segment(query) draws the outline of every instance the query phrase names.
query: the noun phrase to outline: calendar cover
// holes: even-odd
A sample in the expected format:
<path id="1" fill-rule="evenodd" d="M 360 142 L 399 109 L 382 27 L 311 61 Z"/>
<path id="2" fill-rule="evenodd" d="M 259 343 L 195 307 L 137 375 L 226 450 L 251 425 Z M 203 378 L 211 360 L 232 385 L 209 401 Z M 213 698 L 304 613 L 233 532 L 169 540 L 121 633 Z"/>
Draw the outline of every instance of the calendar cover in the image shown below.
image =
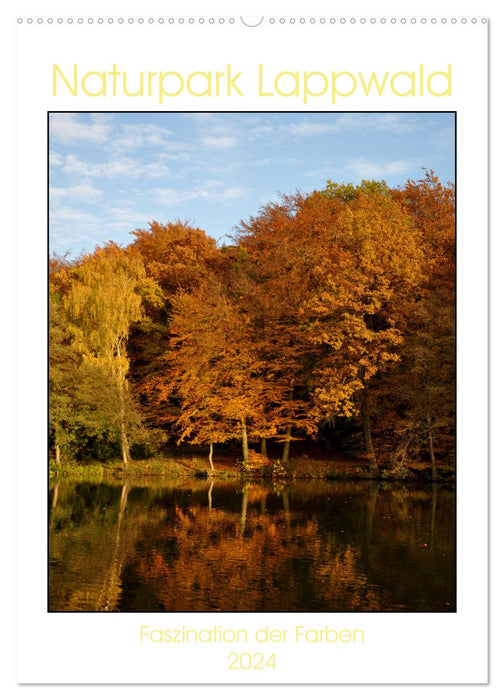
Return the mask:
<path id="1" fill-rule="evenodd" d="M 486 456 L 487 64 L 488 18 L 481 16 L 318 13 L 257 15 L 197 13 L 173 4 L 162 14 L 67 9 L 70 14 L 17 15 L 17 191 L 19 407 L 18 430 L 18 679 L 19 683 L 264 684 L 487 683 L 487 460 Z"/>

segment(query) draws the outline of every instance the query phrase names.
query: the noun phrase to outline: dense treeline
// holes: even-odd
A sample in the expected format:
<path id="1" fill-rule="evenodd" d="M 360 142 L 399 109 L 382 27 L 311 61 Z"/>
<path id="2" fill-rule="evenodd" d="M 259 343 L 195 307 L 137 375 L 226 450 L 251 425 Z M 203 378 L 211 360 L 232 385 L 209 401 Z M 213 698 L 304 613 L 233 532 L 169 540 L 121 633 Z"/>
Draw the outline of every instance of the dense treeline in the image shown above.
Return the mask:
<path id="1" fill-rule="evenodd" d="M 112 242 L 71 262 L 53 255 L 50 262 L 49 319 L 50 449 L 58 463 L 65 454 L 79 459 L 121 456 L 124 463 L 181 441 L 208 446 L 211 468 L 214 444 L 241 443 L 243 463 L 251 463 L 280 442 L 282 463 L 288 463 L 291 441 L 304 439 L 339 453 L 349 452 L 366 456 L 373 478 L 383 466 L 400 472 L 415 462 L 430 461 L 432 478 L 437 478 L 436 462 L 454 462 L 455 319 L 455 246 L 453 186 L 443 186 L 431 171 L 423 179 L 392 190 L 384 182 L 364 181 L 358 186 L 329 183 L 323 191 L 285 196 L 263 207 L 257 215 L 238 227 L 234 244 L 220 248 L 205 232 L 180 221 L 133 231 L 134 241 L 123 249 Z"/>

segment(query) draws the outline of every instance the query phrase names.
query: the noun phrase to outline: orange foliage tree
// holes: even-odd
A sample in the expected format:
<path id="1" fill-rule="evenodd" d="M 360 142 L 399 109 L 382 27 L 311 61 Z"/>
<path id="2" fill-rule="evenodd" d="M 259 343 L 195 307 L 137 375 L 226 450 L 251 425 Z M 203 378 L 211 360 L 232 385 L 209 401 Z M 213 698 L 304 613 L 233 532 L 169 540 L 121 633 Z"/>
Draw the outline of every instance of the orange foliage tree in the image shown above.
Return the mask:
<path id="1" fill-rule="evenodd" d="M 55 258 L 51 264 L 51 280 L 55 288 L 53 342 L 63 342 L 70 334 L 81 357 L 107 375 L 116 392 L 123 461 L 130 459 L 126 412 L 131 394 L 152 423 L 171 427 L 178 440 L 210 445 L 210 466 L 214 444 L 241 439 L 244 464 L 249 461 L 249 441 L 261 441 L 263 454 L 268 437 L 283 444 L 282 461 L 287 463 L 292 440 L 316 437 L 321 425 L 354 416 L 359 418 L 371 477 L 379 476 L 378 461 L 396 463 L 429 454 L 433 479 L 437 478 L 436 457 L 453 453 L 454 411 L 455 252 L 454 248 L 454 187 L 442 185 L 431 171 L 423 179 L 392 191 L 384 182 L 364 181 L 359 186 L 328 183 L 323 191 L 282 197 L 239 226 L 234 245 L 219 248 L 205 232 L 180 221 L 163 225 L 157 222 L 134 232 L 135 241 L 125 249 L 111 243 L 70 264 Z M 55 400 L 58 416 L 66 411 L 64 401 Z M 66 354 L 55 352 L 59 364 L 64 370 Z M 66 386 L 54 371 L 54 387 Z M 65 313 L 57 314 L 56 301 Z"/>
<path id="2" fill-rule="evenodd" d="M 314 194 L 307 202 L 308 211 L 314 209 L 321 226 L 317 244 L 324 247 L 324 255 L 315 272 L 318 278 L 318 292 L 302 304 L 309 336 L 322 350 L 315 373 L 319 381 L 314 391 L 320 416 L 349 415 L 358 408 L 361 417 L 365 446 L 372 476 L 378 476 L 378 465 L 372 439 L 368 392 L 369 380 L 399 360 L 405 332 L 404 303 L 414 297 L 422 278 L 422 251 L 419 245 L 419 234 L 409 217 L 393 199 L 385 184 L 365 181 L 359 187 L 334 185 L 330 181 L 325 191 Z"/>
<path id="3" fill-rule="evenodd" d="M 281 203 L 265 206 L 258 216 L 241 226 L 238 242 L 246 252 L 247 283 L 237 287 L 242 300 L 256 327 L 254 341 L 267 366 L 267 378 L 283 396 L 271 410 L 276 426 L 284 425 L 285 460 L 292 429 L 301 434 L 315 434 L 321 421 L 360 412 L 366 448 L 372 475 L 377 476 L 378 468 L 372 441 L 367 387 L 370 379 L 399 358 L 398 349 L 403 341 L 403 301 L 414 294 L 422 274 L 418 232 L 407 215 L 382 183 L 364 183 L 358 187 L 329 184 L 326 190 L 307 196 L 284 197 Z"/>
<path id="4" fill-rule="evenodd" d="M 215 240 L 208 236 L 203 230 L 192 227 L 187 223 L 179 221 L 162 224 L 154 220 L 147 229 L 138 229 L 133 232 L 135 239 L 131 247 L 140 253 L 147 273 L 151 277 L 157 282 L 167 297 L 181 289 L 189 292 L 206 279 L 209 271 L 217 272 L 223 265 L 223 257 L 221 251 L 217 248 Z"/>
<path id="5" fill-rule="evenodd" d="M 266 407 L 264 423 L 272 429 L 272 433 L 283 445 L 282 462 L 287 463 L 291 441 L 303 435 L 314 435 L 317 430 L 317 419 L 311 398 L 311 383 L 318 350 L 310 340 L 302 317 L 304 301 L 313 294 L 314 286 L 313 272 L 320 263 L 322 252 L 313 235 L 312 223 L 303 219 L 303 196 L 284 196 L 279 203 L 272 203 L 262 208 L 258 215 L 239 227 L 237 241 L 243 255 L 234 280 L 234 292 L 243 311 L 251 320 L 254 330 L 252 341 L 265 367 L 263 379 L 269 386 L 272 400 Z"/>
<path id="6" fill-rule="evenodd" d="M 200 229 L 178 220 L 164 224 L 153 220 L 146 229 L 140 228 L 132 232 L 135 239 L 130 246 L 131 250 L 140 255 L 147 274 L 160 286 L 164 295 L 164 303 L 154 307 L 146 303 L 144 318 L 134 323 L 128 344 L 128 352 L 131 358 L 131 383 L 136 393 L 141 399 L 150 422 L 155 425 L 163 425 L 163 414 L 159 414 L 159 406 L 153 403 L 153 393 L 143 390 L 149 380 L 163 371 L 163 350 L 169 342 L 170 334 L 169 316 L 171 311 L 171 298 L 180 291 L 190 292 L 206 281 L 208 275 L 219 274 L 225 265 L 225 258 L 213 239 Z"/>
<path id="7" fill-rule="evenodd" d="M 395 415 L 392 419 L 401 435 L 400 454 L 402 459 L 408 458 L 408 450 L 416 452 L 427 444 L 432 479 L 437 480 L 436 453 L 452 457 L 454 452 L 455 392 L 455 193 L 453 184 L 443 185 L 432 171 L 427 171 L 420 181 L 408 181 L 404 188 L 393 193 L 420 232 L 419 244 L 423 253 L 422 266 L 423 282 L 415 299 L 405 304 L 404 312 L 407 317 L 403 365 L 383 387 L 395 404 L 402 400 L 402 419 Z"/>
<path id="8" fill-rule="evenodd" d="M 170 347 L 164 356 L 165 371 L 149 383 L 148 390 L 155 395 L 158 405 L 164 405 L 177 397 L 179 404 L 177 416 L 169 412 L 165 415 L 166 422 L 173 422 L 178 432 L 178 439 L 200 444 L 210 444 L 209 459 L 213 471 L 212 453 L 214 444 L 241 437 L 243 461 L 247 465 L 249 457 L 249 432 L 262 417 L 263 407 L 269 400 L 267 384 L 263 381 L 264 363 L 258 357 L 250 340 L 250 320 L 240 312 L 229 296 L 224 293 L 217 279 L 212 279 L 191 292 L 181 291 L 171 298 L 172 312 L 170 318 Z"/>

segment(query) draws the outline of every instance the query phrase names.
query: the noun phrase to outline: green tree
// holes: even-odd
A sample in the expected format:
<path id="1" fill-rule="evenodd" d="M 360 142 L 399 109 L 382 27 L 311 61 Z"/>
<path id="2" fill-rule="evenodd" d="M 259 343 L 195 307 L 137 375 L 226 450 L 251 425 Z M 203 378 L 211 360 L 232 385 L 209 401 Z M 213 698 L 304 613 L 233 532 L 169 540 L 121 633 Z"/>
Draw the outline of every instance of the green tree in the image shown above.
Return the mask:
<path id="1" fill-rule="evenodd" d="M 61 452 L 68 448 L 72 442 L 76 419 L 74 410 L 76 390 L 75 383 L 75 377 L 79 369 L 81 361 L 80 355 L 72 344 L 72 339 L 68 329 L 68 324 L 65 312 L 62 305 L 60 294 L 51 282 L 49 288 L 49 376 L 48 380 L 49 398 L 49 433 L 56 463 L 60 466 L 61 460 Z"/>

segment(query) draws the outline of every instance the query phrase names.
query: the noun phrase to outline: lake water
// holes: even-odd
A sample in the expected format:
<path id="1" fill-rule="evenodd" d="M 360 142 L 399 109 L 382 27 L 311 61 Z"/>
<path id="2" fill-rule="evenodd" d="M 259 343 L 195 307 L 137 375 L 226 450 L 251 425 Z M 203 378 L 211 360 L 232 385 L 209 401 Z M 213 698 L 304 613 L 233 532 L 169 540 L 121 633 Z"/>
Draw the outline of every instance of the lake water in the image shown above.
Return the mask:
<path id="1" fill-rule="evenodd" d="M 49 496 L 49 611 L 395 611 L 455 611 L 455 492 L 435 486 L 424 489 L 410 486 L 359 482 L 296 482 L 286 485 L 244 484 L 237 481 L 174 480 L 162 482 L 89 482 L 61 479 L 51 484 Z"/>

